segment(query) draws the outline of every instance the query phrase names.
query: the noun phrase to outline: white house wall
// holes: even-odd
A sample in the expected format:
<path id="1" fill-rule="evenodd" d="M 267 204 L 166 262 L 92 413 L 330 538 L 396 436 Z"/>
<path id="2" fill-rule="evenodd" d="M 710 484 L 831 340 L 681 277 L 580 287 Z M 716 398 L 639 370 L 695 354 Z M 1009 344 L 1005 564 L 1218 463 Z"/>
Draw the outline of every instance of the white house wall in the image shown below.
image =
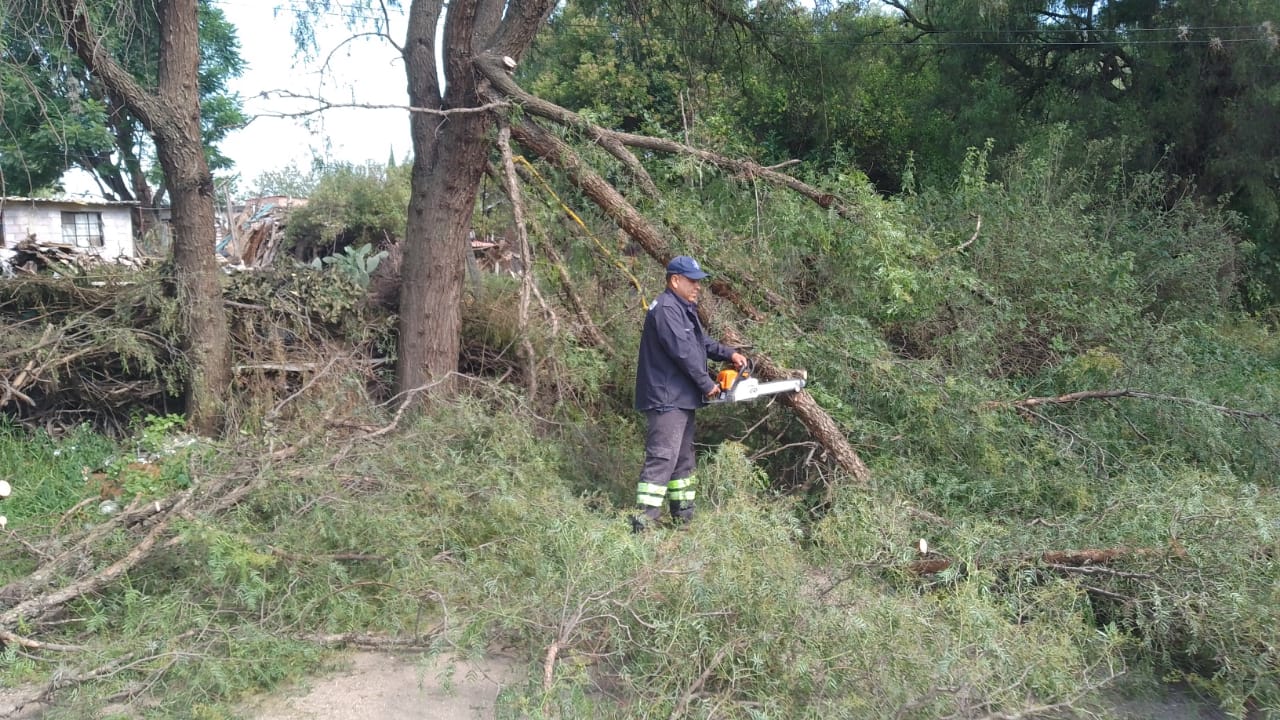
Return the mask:
<path id="1" fill-rule="evenodd" d="M 62 212 L 100 213 L 103 238 L 102 247 L 76 248 L 79 253 L 98 255 L 108 260 L 124 257 L 132 258 L 136 255 L 130 206 L 126 204 L 99 204 L 4 198 L 0 200 L 0 221 L 3 227 L 2 246 L 0 250 L 0 262 L 7 264 L 14 254 L 14 247 L 32 235 L 37 242 L 53 245 L 63 245 Z"/>

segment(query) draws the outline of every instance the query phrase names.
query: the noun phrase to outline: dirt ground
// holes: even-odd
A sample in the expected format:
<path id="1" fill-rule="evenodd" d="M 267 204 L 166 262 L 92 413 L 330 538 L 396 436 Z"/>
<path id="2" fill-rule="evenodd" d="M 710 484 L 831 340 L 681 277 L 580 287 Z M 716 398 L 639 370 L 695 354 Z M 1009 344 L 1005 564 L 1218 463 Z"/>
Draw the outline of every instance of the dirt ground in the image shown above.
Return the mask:
<path id="1" fill-rule="evenodd" d="M 261 720 L 465 720 L 494 717 L 496 700 L 501 688 L 517 679 L 518 674 L 512 659 L 491 655 L 479 664 L 441 656 L 426 664 L 414 657 L 372 652 L 361 652 L 349 655 L 349 667 L 332 675 L 310 679 L 303 687 L 276 693 L 242 707 L 242 717 Z"/>
<path id="2" fill-rule="evenodd" d="M 474 718 L 494 718 L 496 698 L 501 687 L 518 679 L 512 660 L 500 657 L 488 657 L 482 664 L 456 663 L 450 685 L 447 659 L 437 661 L 430 667 L 419 665 L 410 657 L 371 653 L 351 655 L 351 667 L 332 676 L 313 679 L 300 693 L 279 693 L 264 702 L 245 707 L 243 717 L 261 720 L 466 720 Z M 1111 711 L 1124 720 L 1229 720 L 1227 715 L 1184 688 L 1168 687 L 1162 696 L 1151 698 L 1116 698 Z"/>
<path id="3" fill-rule="evenodd" d="M 348 655 L 338 663 L 340 670 L 311 678 L 297 686 L 245 702 L 236 713 L 242 718 L 256 720 L 465 720 L 494 717 L 497 696 L 503 686 L 519 680 L 519 672 L 511 659 L 498 655 L 490 655 L 478 664 L 441 656 L 427 663 L 416 657 L 373 652 L 356 652 Z M 45 715 L 49 706 L 34 702 L 19 708 L 15 706 L 20 693 L 0 687 L 0 717 L 9 720 L 37 720 Z M 141 717 L 139 713 L 126 707 L 105 708 L 100 717 L 124 718 Z"/>
<path id="4" fill-rule="evenodd" d="M 253 720 L 455 720 L 494 719 L 497 697 L 502 688 L 522 678 L 513 659 L 493 654 L 477 664 L 442 656 L 426 663 L 417 657 L 374 652 L 356 652 L 345 656 L 333 673 L 315 676 L 294 687 L 242 703 L 237 716 Z M 1161 698 L 1115 698 L 1111 709 L 1115 717 L 1127 720 L 1227 720 L 1227 715 L 1184 688 L 1169 687 Z M 35 720 L 43 716 L 44 706 L 28 706 L 16 713 L 11 703 L 6 706 L 6 692 L 0 688 L 0 718 Z M 134 717 L 125 707 L 110 717 Z"/>

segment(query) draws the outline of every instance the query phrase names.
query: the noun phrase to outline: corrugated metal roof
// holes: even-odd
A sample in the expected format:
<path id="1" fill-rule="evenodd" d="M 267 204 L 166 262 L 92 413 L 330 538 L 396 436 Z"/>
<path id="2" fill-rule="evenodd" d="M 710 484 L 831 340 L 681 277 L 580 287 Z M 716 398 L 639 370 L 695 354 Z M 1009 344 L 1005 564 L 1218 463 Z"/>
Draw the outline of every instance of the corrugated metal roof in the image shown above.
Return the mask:
<path id="1" fill-rule="evenodd" d="M 16 196 L 2 196 L 0 200 L 0 206 L 7 204 L 51 204 L 108 207 L 120 206 L 129 207 L 140 205 L 137 201 L 116 201 L 101 199 L 74 197 L 39 198 Z"/>

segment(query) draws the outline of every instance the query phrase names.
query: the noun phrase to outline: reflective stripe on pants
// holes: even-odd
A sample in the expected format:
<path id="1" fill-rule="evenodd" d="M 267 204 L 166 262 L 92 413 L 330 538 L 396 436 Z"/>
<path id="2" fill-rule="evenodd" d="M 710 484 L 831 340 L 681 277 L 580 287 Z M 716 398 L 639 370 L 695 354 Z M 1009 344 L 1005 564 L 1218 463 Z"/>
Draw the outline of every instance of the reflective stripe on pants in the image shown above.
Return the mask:
<path id="1" fill-rule="evenodd" d="M 695 489 L 696 479 L 693 475 L 684 478 L 671 480 L 667 486 L 667 498 L 673 501 L 691 501 L 695 499 L 696 493 Z"/>
<path id="2" fill-rule="evenodd" d="M 637 504 L 643 507 L 661 507 L 665 494 L 667 491 L 667 486 L 650 484 L 642 481 L 637 485 Z"/>
<path id="3" fill-rule="evenodd" d="M 645 447 L 645 459 L 638 485 L 637 504 L 655 520 L 660 514 L 660 507 L 664 498 L 678 501 L 692 500 L 693 472 L 696 466 L 696 458 L 693 447 L 694 425 L 694 410 L 673 409 L 668 411 L 655 411 L 646 413 L 647 425 Z"/>

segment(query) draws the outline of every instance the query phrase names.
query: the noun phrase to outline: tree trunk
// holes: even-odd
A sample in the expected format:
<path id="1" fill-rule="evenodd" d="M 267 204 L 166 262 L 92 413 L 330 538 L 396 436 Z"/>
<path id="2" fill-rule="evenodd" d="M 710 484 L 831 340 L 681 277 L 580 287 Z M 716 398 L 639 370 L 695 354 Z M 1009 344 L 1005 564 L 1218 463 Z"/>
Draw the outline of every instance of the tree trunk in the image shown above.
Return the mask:
<path id="1" fill-rule="evenodd" d="M 162 140 L 157 134 L 156 144 L 159 160 L 165 175 L 171 179 L 172 195 L 174 281 L 184 329 L 183 347 L 188 358 L 190 375 L 186 389 L 186 403 L 192 429 L 198 433 L 211 436 L 220 432 L 225 419 L 226 397 L 231 381 L 228 325 L 222 298 L 221 274 L 215 260 L 214 202 L 212 176 L 207 166 L 197 130 L 195 144 Z"/>
<path id="2" fill-rule="evenodd" d="M 444 393 L 450 388 L 446 378 L 457 369 L 460 347 L 462 289 L 473 208 L 489 145 L 486 133 L 492 123 L 483 116 L 457 117 L 437 128 L 423 128 L 430 123 L 413 122 L 414 162 L 402 276 L 402 289 L 400 305 L 400 341 L 397 382 L 400 393 L 434 384 Z"/>
<path id="3" fill-rule="evenodd" d="M 173 249 L 175 280 L 179 304 L 183 311 L 184 345 L 190 367 L 186 394 L 188 415 L 194 431 L 211 436 L 221 431 L 225 416 L 225 400 L 231 381 L 229 330 L 222 299 L 221 276 L 215 259 L 214 182 L 205 156 L 201 130 L 198 73 L 200 58 L 197 0 L 168 0 L 159 5 L 161 33 L 158 92 L 165 112 L 151 126 L 160 162 L 170 189 L 174 234 Z"/>
<path id="4" fill-rule="evenodd" d="M 172 193 L 174 280 L 182 314 L 183 348 L 190 364 L 186 393 L 188 416 L 193 432 L 212 436 L 221 430 L 225 412 L 225 400 L 231 381 L 229 331 L 222 302 L 221 279 L 214 256 L 214 198 L 212 176 L 205 159 L 200 124 L 198 73 L 200 59 L 197 0 L 167 0 L 158 4 L 161 37 L 156 93 L 149 93 L 115 58 L 99 32 L 90 23 L 80 0 L 59 0 L 57 7 L 67 38 L 82 60 L 141 122 L 154 138 L 159 159 Z"/>
<path id="5" fill-rule="evenodd" d="M 475 70 L 476 59 L 485 51 L 520 57 L 554 4 L 549 0 L 513 0 L 509 3 L 492 0 L 450 0 L 446 13 L 442 0 L 413 0 L 409 12 L 409 24 L 404 52 L 411 106 L 424 109 L 410 117 L 414 156 L 401 281 L 397 391 L 406 402 L 416 396 L 446 394 L 452 389 L 451 374 L 456 372 L 461 344 L 461 306 L 466 257 L 470 250 L 470 232 L 475 200 L 492 145 L 493 113 L 475 109 L 481 104 L 477 83 L 483 76 Z M 446 90 L 442 96 L 436 60 L 437 28 L 443 12 L 445 21 L 443 34 Z"/>
<path id="6" fill-rule="evenodd" d="M 492 122 L 485 114 L 472 113 L 452 116 L 417 112 L 410 118 L 414 157 L 401 279 L 397 389 L 407 402 L 414 391 L 429 388 L 428 396 L 448 393 L 451 389 L 450 375 L 456 371 L 461 342 L 461 300 L 472 213 L 488 149 L 486 133 Z M 441 97 L 435 54 L 436 27 L 443 8 L 439 2 L 417 1 L 411 7 L 405 56 L 411 106 L 443 110 L 475 104 L 474 77 L 461 71 L 470 55 L 469 42 L 457 31 L 474 13 L 475 0 L 455 1 L 449 9 L 444 54 L 449 81 L 447 96 Z"/>

